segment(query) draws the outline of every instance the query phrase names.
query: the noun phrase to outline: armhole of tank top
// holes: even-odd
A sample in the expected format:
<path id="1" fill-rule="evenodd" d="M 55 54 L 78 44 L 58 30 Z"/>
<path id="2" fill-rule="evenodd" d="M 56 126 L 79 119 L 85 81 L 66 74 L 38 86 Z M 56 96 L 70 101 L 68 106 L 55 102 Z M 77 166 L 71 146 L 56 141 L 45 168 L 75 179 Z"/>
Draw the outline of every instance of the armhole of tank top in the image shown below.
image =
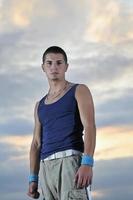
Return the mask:
<path id="1" fill-rule="evenodd" d="M 38 101 L 37 111 L 38 119 L 40 123 L 39 112 L 39 108 L 41 100 Z"/>
<path id="2" fill-rule="evenodd" d="M 39 116 L 39 108 L 41 105 L 42 103 L 43 105 L 44 100 L 46 97 L 46 95 L 42 97 L 38 102 L 37 113 L 40 124 L 41 122 Z"/>
<path id="3" fill-rule="evenodd" d="M 75 97 L 76 92 L 76 88 L 81 84 L 75 84 L 74 91 L 74 98 L 77 103 L 76 95 Z"/>

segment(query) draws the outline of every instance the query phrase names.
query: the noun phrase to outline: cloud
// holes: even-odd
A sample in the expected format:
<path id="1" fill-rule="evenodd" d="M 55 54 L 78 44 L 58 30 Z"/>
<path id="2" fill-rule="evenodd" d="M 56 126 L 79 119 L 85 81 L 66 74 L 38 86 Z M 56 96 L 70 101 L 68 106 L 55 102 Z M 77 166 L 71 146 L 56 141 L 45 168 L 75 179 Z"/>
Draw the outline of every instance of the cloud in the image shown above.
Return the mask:
<path id="1" fill-rule="evenodd" d="M 27 199 L 27 195 L 26 195 L 28 188 L 28 178 L 29 170 L 28 172 L 29 167 L 26 161 L 24 160 L 20 162 L 21 161 L 12 160 L 14 161 L 6 162 L 5 163 L 4 167 L 5 168 L 1 167 L 0 177 L 1 177 L 2 184 L 0 188 L 1 198 L 5 200 L 11 199 L 12 200 L 18 200 L 18 199 L 22 200 Z M 8 164 L 8 168 L 7 166 Z"/>
<path id="2" fill-rule="evenodd" d="M 127 57 L 123 55 L 115 54 L 109 55 L 105 54 L 101 56 L 97 53 L 97 55 L 90 57 L 89 56 L 76 58 L 71 61 L 73 67 L 72 69 L 70 68 L 73 76 L 74 73 L 77 78 L 77 74 L 83 81 L 83 78 L 90 83 L 94 82 L 94 84 L 100 83 L 111 82 L 109 81 L 113 79 L 113 81 L 114 81 L 118 79 L 119 80 L 125 76 L 125 73 L 130 74 L 130 73 L 132 70 L 133 59 L 131 58 L 127 58 Z M 75 70 L 75 74 L 73 71 Z M 75 69 L 77 69 L 78 67 L 78 70 Z M 79 75 L 80 73 L 80 77 Z"/>
<path id="3" fill-rule="evenodd" d="M 16 161 L 20 160 L 21 162 L 26 159 L 28 158 L 30 146 L 32 139 L 32 134 L 30 135 L 24 136 L 26 135 L 21 136 L 18 134 L 17 136 L 13 135 L 13 136 L 8 135 L 4 135 L 0 137 L 0 152 L 1 152 L 0 156 L 1 164 L 1 168 L 4 167 L 8 168 L 8 165 L 5 165 L 9 162 L 12 162 L 14 159 L 14 165 Z"/>
<path id="4" fill-rule="evenodd" d="M 107 200 L 117 199 L 121 200 L 120 199 L 124 200 L 125 199 L 130 200 L 133 193 L 131 189 L 133 186 L 132 179 L 133 177 L 131 172 L 132 170 L 133 157 L 130 157 L 128 158 L 115 159 L 106 161 L 102 160 L 95 163 L 94 174 L 93 187 L 95 199 L 98 200 L 105 199 L 103 200 L 109 199 Z"/>
<path id="5" fill-rule="evenodd" d="M 10 5 L 10 12 L 9 16 L 11 20 L 11 24 L 12 23 L 16 26 L 21 27 L 25 27 L 30 25 L 30 18 L 33 13 L 33 10 L 36 8 L 33 6 L 35 3 L 35 1 L 32 1 L 32 4 L 26 0 L 25 0 L 21 2 L 17 0 L 14 0 Z"/>
<path id="6" fill-rule="evenodd" d="M 1 150 L 0 159 L 1 163 L 6 161 L 6 160 L 10 159 L 10 156 L 13 155 L 17 156 L 20 155 L 20 152 L 16 151 L 16 148 L 13 148 L 12 145 L 8 144 L 8 145 L 2 142 L 0 142 L 0 152 Z M 2 168 L 2 165 L 1 166 Z"/>
<path id="7" fill-rule="evenodd" d="M 8 1 L 2 3 L 1 13 L 2 17 L 2 22 L 0 27 L 2 32 L 12 32 L 20 30 L 25 32 L 25 37 L 29 37 L 31 42 L 32 40 L 37 41 L 41 41 L 45 43 L 49 40 L 49 42 L 57 42 L 61 44 L 63 43 L 63 39 L 67 39 L 66 38 L 71 31 L 71 37 L 78 38 L 77 33 L 82 31 L 85 27 L 85 21 L 86 16 L 80 11 L 84 9 L 87 11 L 87 7 L 85 7 L 87 1 L 82 2 L 81 0 L 71 2 L 70 0 L 61 2 L 63 1 L 60 0 L 56 2 L 52 0 L 48 1 L 42 1 L 32 0 L 32 4 L 25 0 L 22 3 L 18 0 L 13 0 L 12 2 Z M 76 29 L 72 29 L 75 25 Z"/>
<path id="8" fill-rule="evenodd" d="M 6 0 L 8 1 L 3 1 L 1 4 L 1 22 L 2 22 L 0 26 L 2 32 L 9 31 L 9 32 L 11 31 L 12 33 L 13 29 L 21 29 L 26 28 L 31 25 L 33 16 L 34 16 L 34 12 L 36 8 L 37 1 L 36 0 L 32 0 L 32 3 L 28 2 L 30 1 L 24 0 L 25 1 L 13 0 L 12 1 Z"/>
<path id="9" fill-rule="evenodd" d="M 31 140 L 31 135 L 27 135 L 29 136 L 0 136 L 0 159 L 1 167 L 0 165 L 1 170 L 0 175 L 2 183 L 0 188 L 1 198 L 5 200 L 12 199 L 10 200 L 15 200 L 20 199 L 20 200 L 24 199 L 26 200 L 27 198 L 26 194 L 28 187 L 28 183 L 29 165 L 28 161 L 29 157 L 29 151 Z"/>
<path id="10" fill-rule="evenodd" d="M 31 120 L 20 118 L 13 118 L 9 120 L 7 120 L 7 118 L 5 123 L 1 123 L 0 128 L 0 132 L 1 134 L 4 133 L 4 135 L 24 135 L 29 133 L 33 131 L 33 124 Z"/>
<path id="11" fill-rule="evenodd" d="M 32 123 L 33 123 L 33 116 L 35 104 L 44 94 L 45 93 L 46 81 L 43 77 L 43 72 L 41 75 L 41 67 L 38 69 L 33 68 L 29 66 L 28 70 L 23 70 L 19 69 L 15 71 L 13 69 L 13 65 L 9 66 L 11 67 L 10 71 L 5 69 L 5 72 L 2 72 L 2 74 L 0 74 L 0 84 L 3 86 L 0 88 L 0 92 L 2 96 L 0 100 L 1 108 L 0 113 L 1 111 L 1 115 L 0 117 L 1 121 L 1 125 L 4 129 L 4 127 L 6 123 L 9 128 L 8 123 L 13 125 L 12 130 L 12 131 L 7 128 L 8 130 L 12 132 L 14 128 L 15 123 L 21 124 L 20 123 L 24 124 L 23 123 L 23 122 L 27 124 L 27 126 L 20 125 L 21 129 L 23 127 L 21 130 L 21 133 L 26 127 L 30 127 L 26 130 L 29 132 L 29 128 L 30 128 Z M 41 77 L 42 75 L 42 79 L 41 81 Z M 45 87 L 42 86 L 45 85 Z"/>
<path id="12" fill-rule="evenodd" d="M 109 126 L 102 128 L 97 128 L 97 133 L 95 157 L 96 160 L 102 160 L 100 159 L 107 160 L 120 158 L 127 157 L 131 157 L 132 155 L 133 148 L 132 144 L 133 134 L 132 129 L 133 131 L 132 123 L 130 127 L 129 125 L 123 126 L 125 125 L 117 126 Z M 125 139 L 126 137 L 126 141 L 125 143 Z"/>
<path id="13" fill-rule="evenodd" d="M 107 2 L 106 0 L 99 0 L 101 1 L 93 0 L 95 1 L 90 1 L 90 12 L 88 21 L 88 27 L 85 34 L 85 39 L 89 41 L 105 43 L 114 44 L 119 43 L 133 39 L 133 30 L 131 25 L 133 21 L 132 15 L 129 8 L 130 8 L 130 3 L 128 6 L 128 3 L 126 4 L 120 0 L 118 1 L 111 0 Z"/>
<path id="14" fill-rule="evenodd" d="M 103 126 L 120 125 L 131 125 L 132 123 L 132 113 L 133 113 L 131 100 L 133 97 L 132 93 L 129 93 L 127 95 L 125 91 L 125 95 L 123 95 L 119 97 L 114 98 L 114 96 L 112 99 L 104 101 L 103 103 L 98 103 L 100 104 L 96 106 L 97 118 L 97 125 L 99 126 Z M 130 91 L 132 92 L 132 90 L 128 90 Z"/>

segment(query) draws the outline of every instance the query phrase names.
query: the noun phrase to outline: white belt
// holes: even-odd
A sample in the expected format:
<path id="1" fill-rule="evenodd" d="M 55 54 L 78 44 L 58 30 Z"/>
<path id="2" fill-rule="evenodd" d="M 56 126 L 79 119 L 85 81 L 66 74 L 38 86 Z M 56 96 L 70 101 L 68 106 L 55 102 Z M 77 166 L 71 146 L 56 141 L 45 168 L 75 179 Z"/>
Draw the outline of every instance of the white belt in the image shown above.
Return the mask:
<path id="1" fill-rule="evenodd" d="M 65 157 L 73 155 L 82 155 L 82 152 L 75 150 L 69 149 L 71 150 L 67 150 L 55 153 L 40 161 L 43 161 L 41 162 L 48 160 L 56 159 Z"/>

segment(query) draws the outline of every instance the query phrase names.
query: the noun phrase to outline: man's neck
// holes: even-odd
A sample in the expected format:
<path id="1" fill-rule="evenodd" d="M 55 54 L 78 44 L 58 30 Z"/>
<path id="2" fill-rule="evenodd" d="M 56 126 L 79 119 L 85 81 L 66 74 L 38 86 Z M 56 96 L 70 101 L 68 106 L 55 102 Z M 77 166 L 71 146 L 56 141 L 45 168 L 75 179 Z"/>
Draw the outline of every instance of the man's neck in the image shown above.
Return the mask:
<path id="1" fill-rule="evenodd" d="M 55 80 L 49 81 L 49 85 L 50 89 L 49 87 L 50 93 L 55 93 L 59 91 L 61 88 L 62 90 L 62 86 L 63 88 L 66 83 L 66 80 L 65 79 L 63 80 Z"/>

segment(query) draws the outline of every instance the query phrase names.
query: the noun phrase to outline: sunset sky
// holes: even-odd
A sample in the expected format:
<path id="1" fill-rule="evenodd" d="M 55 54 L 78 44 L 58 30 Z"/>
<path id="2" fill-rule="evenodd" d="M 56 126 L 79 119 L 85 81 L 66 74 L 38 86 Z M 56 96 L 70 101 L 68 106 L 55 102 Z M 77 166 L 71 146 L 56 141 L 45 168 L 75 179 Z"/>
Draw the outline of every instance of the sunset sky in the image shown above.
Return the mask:
<path id="1" fill-rule="evenodd" d="M 26 194 L 28 187 L 29 163 L 29 150 L 33 132 L 34 122 L 33 114 L 35 103 L 41 99 L 48 90 L 48 85 L 46 77 L 41 68 L 42 60 L 42 55 L 46 48 L 53 45 L 61 46 L 67 52 L 69 63 L 69 68 L 66 76 L 67 80 L 77 83 L 84 83 L 89 87 L 93 97 L 95 107 L 95 111 L 97 131 L 97 141 L 95 155 L 95 159 L 94 174 L 92 190 L 93 200 L 131 200 L 133 197 L 133 1 L 129 0 L 43 0 L 0 0 L 0 103 L 0 186 L 0 196 L 1 200 L 26 200 L 30 199 Z"/>

